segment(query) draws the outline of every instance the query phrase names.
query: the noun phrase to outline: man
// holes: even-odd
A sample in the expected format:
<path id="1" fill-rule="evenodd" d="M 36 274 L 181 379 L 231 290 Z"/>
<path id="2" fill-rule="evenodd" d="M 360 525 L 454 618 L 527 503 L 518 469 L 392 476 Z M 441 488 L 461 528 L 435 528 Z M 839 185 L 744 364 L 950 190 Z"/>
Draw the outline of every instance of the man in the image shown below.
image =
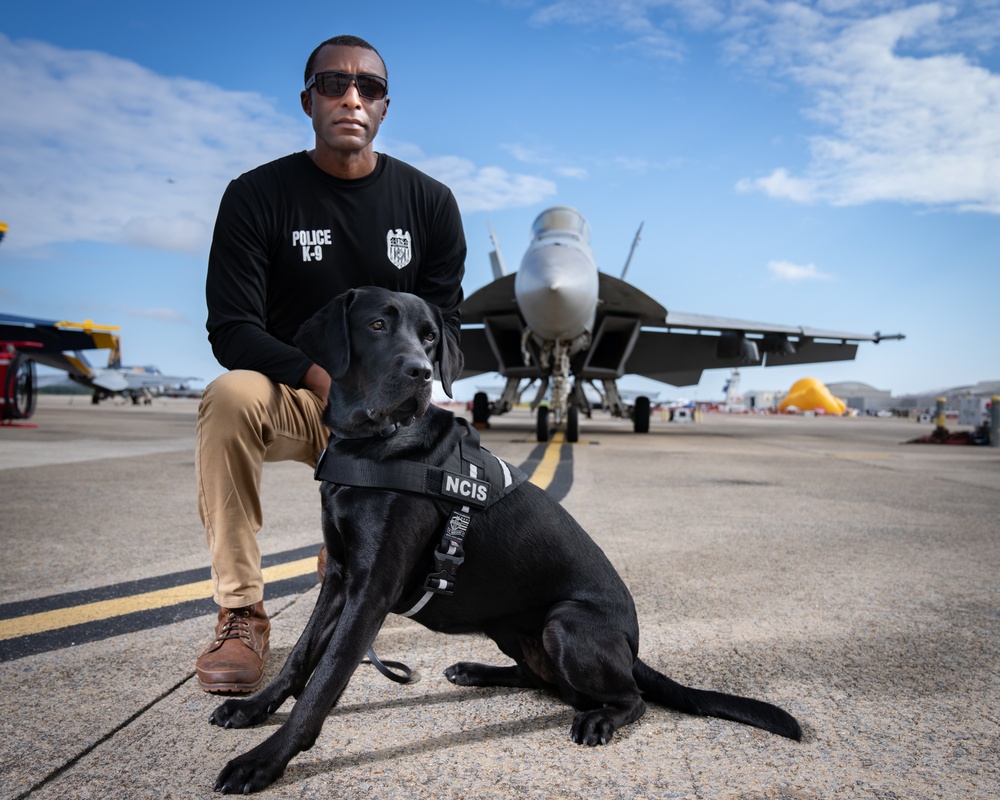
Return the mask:
<path id="1" fill-rule="evenodd" d="M 298 327 L 329 300 L 352 287 L 371 285 L 417 294 L 442 309 L 447 344 L 457 351 L 466 245 L 457 203 L 449 189 L 406 164 L 374 151 L 373 142 L 389 106 L 387 72 L 382 58 L 370 44 L 354 36 L 338 36 L 319 45 L 307 61 L 301 103 L 315 130 L 315 149 L 290 155 L 246 173 L 229 185 L 220 204 L 209 260 L 207 281 L 208 331 L 214 354 L 229 371 L 208 385 L 199 410 L 196 461 L 199 508 L 211 554 L 215 599 L 220 607 L 214 639 L 195 663 L 199 684 L 207 692 L 250 693 L 260 686 L 268 652 L 269 622 L 263 606 L 264 588 L 256 533 L 261 528 L 260 481 L 264 461 L 295 460 L 313 466 L 329 436 L 321 421 L 331 377 L 291 344 Z"/>

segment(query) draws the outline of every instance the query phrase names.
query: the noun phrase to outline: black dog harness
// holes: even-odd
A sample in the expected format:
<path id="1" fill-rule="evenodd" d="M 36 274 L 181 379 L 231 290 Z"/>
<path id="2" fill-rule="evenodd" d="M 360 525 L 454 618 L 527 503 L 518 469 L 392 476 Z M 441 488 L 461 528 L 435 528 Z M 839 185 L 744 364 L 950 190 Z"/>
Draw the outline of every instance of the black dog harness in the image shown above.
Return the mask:
<path id="1" fill-rule="evenodd" d="M 375 488 L 430 496 L 454 505 L 446 522 L 440 544 L 434 551 L 434 565 L 420 589 L 397 604 L 392 612 L 410 618 L 421 610 L 435 594 L 450 596 L 454 592 L 457 569 L 465 560 L 463 545 L 474 512 L 483 510 L 507 496 L 528 478 L 524 472 L 501 460 L 481 445 L 478 432 L 464 419 L 457 418 L 466 431 L 443 467 L 435 467 L 420 462 L 396 460 L 381 463 L 323 450 L 315 470 L 314 479 L 344 486 Z"/>

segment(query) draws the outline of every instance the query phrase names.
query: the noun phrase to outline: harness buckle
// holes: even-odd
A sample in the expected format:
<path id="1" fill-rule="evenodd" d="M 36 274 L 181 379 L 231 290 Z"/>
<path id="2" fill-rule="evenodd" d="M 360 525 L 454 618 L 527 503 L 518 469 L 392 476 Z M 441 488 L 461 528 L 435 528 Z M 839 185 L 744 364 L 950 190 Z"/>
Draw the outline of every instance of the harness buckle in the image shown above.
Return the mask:
<path id="1" fill-rule="evenodd" d="M 442 577 L 446 573 L 430 573 L 425 580 L 424 590 L 436 594 L 447 596 L 453 595 L 455 586 L 455 582 Z"/>
<path id="2" fill-rule="evenodd" d="M 458 567 L 465 561 L 464 556 L 452 555 L 435 550 L 433 554 L 435 562 L 435 571 L 427 575 L 424 584 L 424 589 L 437 594 L 452 595 L 455 587 L 455 579 Z"/>

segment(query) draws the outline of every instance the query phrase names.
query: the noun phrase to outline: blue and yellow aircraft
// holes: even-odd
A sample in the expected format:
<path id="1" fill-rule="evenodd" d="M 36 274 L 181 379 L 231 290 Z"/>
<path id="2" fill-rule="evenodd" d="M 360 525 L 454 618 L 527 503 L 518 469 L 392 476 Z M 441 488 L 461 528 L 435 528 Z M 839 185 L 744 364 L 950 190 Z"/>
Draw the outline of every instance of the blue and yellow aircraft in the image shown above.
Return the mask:
<path id="1" fill-rule="evenodd" d="M 5 419 L 27 418 L 34 409 L 34 397 L 38 383 L 34 368 L 35 362 L 64 371 L 72 381 L 94 390 L 93 403 L 114 395 L 128 396 L 133 403 L 148 402 L 154 391 L 185 385 L 199 378 L 164 375 L 158 368 L 151 366 L 124 366 L 121 362 L 120 338 L 117 334 L 118 326 L 99 325 L 88 319 L 83 322 L 53 321 L 0 313 L 0 351 L 5 355 L 0 361 L 2 400 L 2 415 Z M 107 349 L 110 353 L 107 367 L 94 367 L 86 357 L 83 351 Z"/>

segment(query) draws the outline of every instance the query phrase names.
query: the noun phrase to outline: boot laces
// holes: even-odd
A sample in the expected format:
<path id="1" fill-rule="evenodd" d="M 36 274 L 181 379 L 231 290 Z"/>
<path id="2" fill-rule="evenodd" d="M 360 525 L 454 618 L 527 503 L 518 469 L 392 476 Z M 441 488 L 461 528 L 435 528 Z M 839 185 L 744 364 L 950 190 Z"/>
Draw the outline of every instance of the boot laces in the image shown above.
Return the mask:
<path id="1" fill-rule="evenodd" d="M 216 641 L 218 643 L 231 639 L 243 639 L 247 641 L 251 640 L 250 625 L 251 610 L 247 609 L 237 609 L 235 610 L 228 610 L 228 614 L 226 620 L 223 624 Z"/>

